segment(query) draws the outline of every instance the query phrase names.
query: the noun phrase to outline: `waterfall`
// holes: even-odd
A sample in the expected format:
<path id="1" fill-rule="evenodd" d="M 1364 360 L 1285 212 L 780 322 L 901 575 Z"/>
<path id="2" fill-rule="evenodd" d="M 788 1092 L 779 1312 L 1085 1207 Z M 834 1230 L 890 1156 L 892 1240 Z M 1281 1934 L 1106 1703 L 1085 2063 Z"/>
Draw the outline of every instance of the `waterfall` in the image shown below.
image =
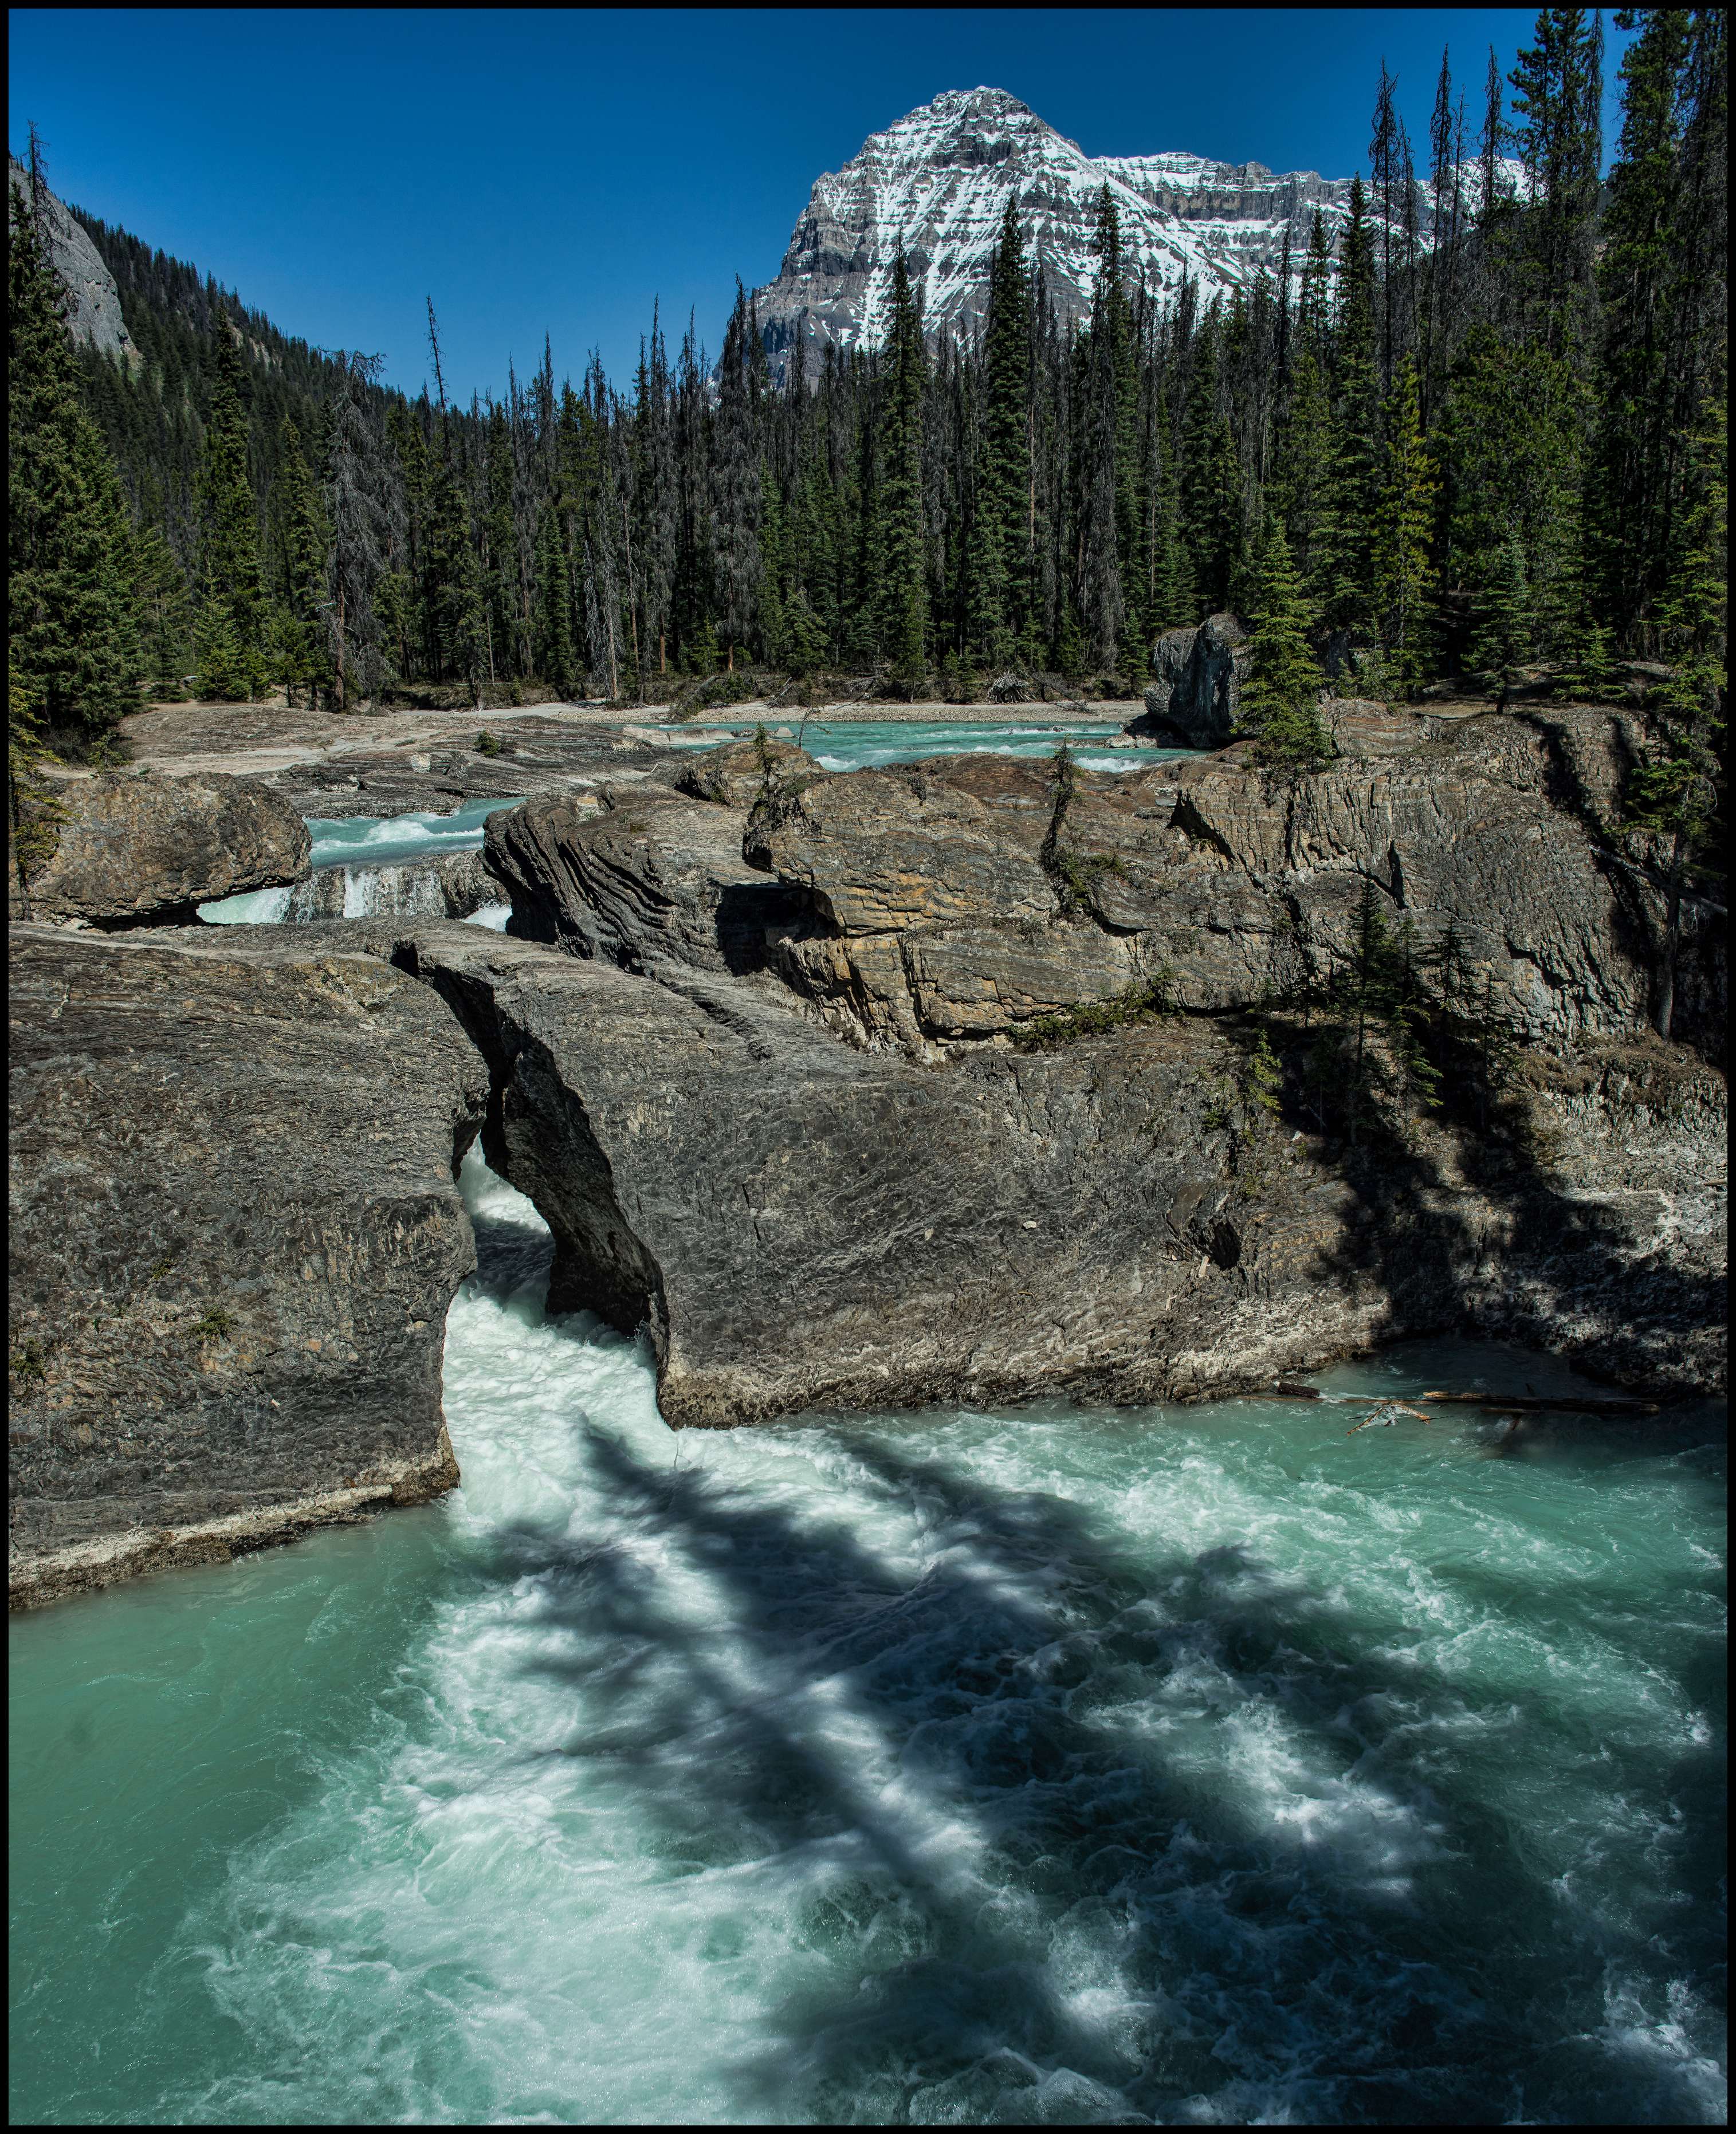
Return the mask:
<path id="1" fill-rule="evenodd" d="M 501 901 L 500 886 L 481 867 L 480 852 L 470 851 L 437 859 L 376 865 L 345 863 L 317 867 L 307 878 L 293 886 L 245 893 L 201 905 L 200 917 L 214 924 L 264 924 L 399 915 L 465 919 L 486 911 L 500 913 L 481 922 L 502 931 L 510 908 Z"/>

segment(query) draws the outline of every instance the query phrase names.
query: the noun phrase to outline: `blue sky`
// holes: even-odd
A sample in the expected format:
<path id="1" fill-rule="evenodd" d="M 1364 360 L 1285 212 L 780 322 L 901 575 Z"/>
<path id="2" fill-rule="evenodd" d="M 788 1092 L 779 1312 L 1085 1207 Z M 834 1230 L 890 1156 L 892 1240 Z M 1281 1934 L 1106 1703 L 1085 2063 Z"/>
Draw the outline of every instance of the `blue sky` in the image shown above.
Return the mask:
<path id="1" fill-rule="evenodd" d="M 1424 144 L 1441 50 L 1448 43 L 1476 123 L 1489 45 L 1506 71 L 1535 17 L 1527 10 L 152 11 L 62 9 L 11 12 L 9 141 L 20 148 L 32 118 L 46 141 L 51 181 L 66 198 L 222 280 L 291 334 L 384 353 L 387 378 L 413 392 L 426 376 L 424 297 L 435 298 L 449 389 L 500 390 L 510 355 L 528 372 L 551 335 L 558 373 L 579 371 L 592 346 L 625 384 L 657 296 L 675 330 L 694 311 L 699 336 L 716 350 L 737 274 L 749 285 L 772 278 L 815 176 L 850 159 L 867 137 L 947 88 L 1007 89 L 1092 155 L 1182 151 L 1342 176 L 1366 165 L 1370 110 L 1384 53 L 1414 140 Z M 1605 12 L 1608 76 L 1627 41 Z"/>

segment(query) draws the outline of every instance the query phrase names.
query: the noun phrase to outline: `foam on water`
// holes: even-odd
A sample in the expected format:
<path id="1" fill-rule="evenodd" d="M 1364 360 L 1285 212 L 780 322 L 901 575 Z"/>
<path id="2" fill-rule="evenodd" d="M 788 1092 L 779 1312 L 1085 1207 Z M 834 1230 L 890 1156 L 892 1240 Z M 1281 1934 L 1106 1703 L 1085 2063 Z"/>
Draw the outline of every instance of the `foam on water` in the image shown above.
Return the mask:
<path id="1" fill-rule="evenodd" d="M 489 798 L 471 803 L 444 816 L 423 811 L 384 818 L 306 818 L 312 842 L 314 866 L 401 863 L 480 847 L 489 814 L 518 804 L 518 796 Z"/>
<path id="2" fill-rule="evenodd" d="M 1717 2121 L 1723 2108 L 1716 1887 L 1722 1713 L 1719 1447 L 1709 1416 L 1632 1427 L 1456 1419 L 1346 1439 L 1342 1408 L 1247 1402 L 1192 1410 L 843 1417 L 678 1438 L 661 1423 L 645 1350 L 588 1320 L 544 1315 L 549 1241 L 533 1210 L 471 1156 L 462 1174 L 482 1258 L 448 1319 L 445 1403 L 465 1482 L 443 1504 L 235 1564 L 144 1584 L 15 1623 L 14 2117 L 200 2122 Z M 1337 1374 L 1374 1390 L 1560 1366 L 1436 1344 Z"/>

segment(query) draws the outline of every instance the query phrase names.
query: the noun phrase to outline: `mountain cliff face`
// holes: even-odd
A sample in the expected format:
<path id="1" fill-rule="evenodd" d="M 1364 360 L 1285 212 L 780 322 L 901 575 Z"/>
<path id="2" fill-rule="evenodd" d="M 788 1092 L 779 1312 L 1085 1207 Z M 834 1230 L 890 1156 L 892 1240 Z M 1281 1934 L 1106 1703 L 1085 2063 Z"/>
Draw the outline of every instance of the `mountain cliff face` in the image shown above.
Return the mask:
<path id="1" fill-rule="evenodd" d="M 929 331 L 973 331 L 984 316 L 990 259 L 1008 196 L 1018 193 L 1028 245 L 1043 271 L 1048 295 L 1063 318 L 1088 311 L 1096 266 L 1090 239 L 1097 194 L 1106 182 L 1119 210 L 1126 255 L 1152 292 L 1173 302 L 1186 277 L 1198 283 L 1202 301 L 1250 282 L 1260 268 L 1276 273 L 1287 234 L 1298 273 L 1317 205 L 1333 237 L 1347 215 L 1351 182 L 1306 172 L 1276 174 L 1258 162 L 1234 166 L 1185 153 L 1093 159 L 1004 90 L 949 91 L 871 138 L 840 172 L 821 175 L 796 225 L 777 280 L 754 292 L 766 349 L 780 362 L 798 336 L 821 346 L 877 343 L 889 315 L 893 256 L 902 238 Z M 1418 187 L 1419 229 L 1425 242 L 1434 225 L 1434 196 Z"/>
<path id="2" fill-rule="evenodd" d="M 51 191 L 45 194 L 44 219 L 54 267 L 68 293 L 67 323 L 75 339 L 90 340 L 104 355 L 133 358 L 138 353 L 123 323 L 121 302 L 114 280 L 86 231 L 60 199 Z M 28 175 L 16 157 L 9 157 L 9 186 L 29 204 L 30 184 Z"/>

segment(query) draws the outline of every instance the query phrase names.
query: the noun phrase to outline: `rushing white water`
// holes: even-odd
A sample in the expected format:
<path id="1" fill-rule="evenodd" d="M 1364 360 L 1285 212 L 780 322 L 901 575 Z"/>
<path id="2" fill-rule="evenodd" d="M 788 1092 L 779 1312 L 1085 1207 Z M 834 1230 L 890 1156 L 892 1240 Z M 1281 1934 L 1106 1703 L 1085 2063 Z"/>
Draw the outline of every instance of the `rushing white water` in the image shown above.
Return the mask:
<path id="1" fill-rule="evenodd" d="M 1192 1410 L 834 1417 L 679 1439 L 662 1425 L 643 1349 L 584 1320 L 545 1317 L 544 1226 L 472 1154 L 462 1174 L 483 1262 L 448 1319 L 445 1403 L 465 1481 L 444 1504 L 223 1568 L 150 1583 L 15 1624 L 14 2117 L 263 2123 L 1692 2122 L 1719 2120 L 1719 1448 L 1709 1416 L 1648 1428 L 1454 1419 L 1347 1438 L 1345 1409 L 1249 1401 Z M 1497 1372 L 1562 1383 L 1548 1359 L 1438 1345 L 1338 1374 L 1339 1383 L 1395 1388 Z"/>

